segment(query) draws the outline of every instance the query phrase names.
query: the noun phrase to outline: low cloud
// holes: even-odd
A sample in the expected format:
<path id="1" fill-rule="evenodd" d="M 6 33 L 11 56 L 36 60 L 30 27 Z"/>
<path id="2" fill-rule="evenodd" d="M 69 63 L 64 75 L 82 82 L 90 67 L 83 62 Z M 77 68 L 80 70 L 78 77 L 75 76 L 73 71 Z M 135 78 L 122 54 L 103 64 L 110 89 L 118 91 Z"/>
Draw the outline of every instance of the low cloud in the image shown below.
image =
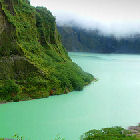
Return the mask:
<path id="1" fill-rule="evenodd" d="M 97 30 L 101 33 L 105 35 L 113 35 L 119 37 L 121 37 L 132 36 L 136 34 L 140 34 L 140 22 L 127 21 L 127 22 L 122 21 L 116 22 L 110 22 L 98 21 L 88 18 L 83 17 L 70 13 L 58 12 L 54 12 L 54 14 L 56 17 L 56 21 L 59 26 L 76 26 L 80 28 L 82 28 L 88 30 Z"/>
<path id="2" fill-rule="evenodd" d="M 139 9 L 140 4 L 140 0 L 81 0 L 60 0 L 62 1 L 54 0 L 31 0 L 31 4 L 35 6 L 44 6 L 48 8 L 56 17 L 57 21 L 57 24 L 62 25 L 77 26 L 90 30 L 98 29 L 102 34 L 112 34 L 116 36 L 125 36 L 137 34 L 140 34 L 140 7 Z"/>

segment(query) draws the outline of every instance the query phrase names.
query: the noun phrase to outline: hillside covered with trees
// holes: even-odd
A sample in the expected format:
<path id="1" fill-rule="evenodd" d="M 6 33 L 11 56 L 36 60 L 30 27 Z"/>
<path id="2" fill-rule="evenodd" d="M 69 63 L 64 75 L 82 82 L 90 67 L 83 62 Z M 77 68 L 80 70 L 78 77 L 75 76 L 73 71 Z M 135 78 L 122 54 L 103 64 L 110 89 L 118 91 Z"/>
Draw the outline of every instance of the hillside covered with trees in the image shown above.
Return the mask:
<path id="1" fill-rule="evenodd" d="M 40 98 L 58 94 L 67 93 L 74 90 L 82 90 L 84 86 L 90 83 L 94 79 L 92 75 L 84 72 L 78 65 L 72 62 L 62 44 L 60 38 L 59 34 L 56 27 L 55 17 L 46 8 L 40 7 L 34 7 L 30 6 L 30 2 L 27 0 L 0 0 L 0 102 L 5 101 L 14 101 L 25 100 L 35 98 Z"/>
<path id="2" fill-rule="evenodd" d="M 121 38 L 116 38 L 115 36 L 111 35 L 105 35 L 101 34 L 98 30 L 87 30 L 79 27 L 75 25 L 76 26 L 69 26 L 65 25 L 63 26 L 58 26 L 58 30 L 62 37 L 62 41 L 64 46 L 67 50 L 67 51 L 74 52 L 84 52 L 103 53 L 140 53 L 140 36 L 139 34 L 131 36 L 128 37 L 128 36 Z"/>

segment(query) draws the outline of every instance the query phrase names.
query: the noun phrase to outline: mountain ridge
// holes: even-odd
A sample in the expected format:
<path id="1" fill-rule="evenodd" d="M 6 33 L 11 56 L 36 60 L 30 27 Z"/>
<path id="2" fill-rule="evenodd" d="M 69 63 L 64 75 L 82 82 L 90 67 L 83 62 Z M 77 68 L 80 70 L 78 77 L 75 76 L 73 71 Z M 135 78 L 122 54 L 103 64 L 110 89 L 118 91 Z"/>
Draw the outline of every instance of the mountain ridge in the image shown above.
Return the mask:
<path id="1" fill-rule="evenodd" d="M 73 26 L 66 25 L 62 26 L 57 25 L 59 33 L 60 33 L 62 37 L 62 41 L 64 46 L 67 50 L 68 51 L 84 52 L 103 53 L 126 53 L 135 54 L 135 53 L 139 54 L 140 52 L 140 35 L 138 34 L 128 36 L 124 37 L 116 37 L 113 35 L 107 35 L 103 34 L 99 31 L 95 29 L 96 30 L 89 30 L 82 28 L 78 27 L 77 25 Z"/>

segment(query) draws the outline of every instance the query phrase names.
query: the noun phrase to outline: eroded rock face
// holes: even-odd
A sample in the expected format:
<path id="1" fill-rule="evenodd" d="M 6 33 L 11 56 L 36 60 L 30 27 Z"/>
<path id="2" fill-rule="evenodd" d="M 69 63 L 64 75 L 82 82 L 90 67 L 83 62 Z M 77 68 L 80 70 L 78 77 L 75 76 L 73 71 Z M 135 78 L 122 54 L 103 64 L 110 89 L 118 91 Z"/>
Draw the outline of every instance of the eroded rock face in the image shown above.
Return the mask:
<path id="1" fill-rule="evenodd" d="M 5 30 L 6 26 L 6 20 L 4 14 L 2 10 L 1 3 L 0 5 L 0 34 Z"/>
<path id="2" fill-rule="evenodd" d="M 17 44 L 16 29 L 13 24 L 8 21 L 8 18 L 2 8 L 2 4 L 0 1 L 0 80 L 17 79 L 24 79 L 29 73 L 34 72 L 35 69 L 37 72 L 37 68 L 33 67 L 35 66 L 31 64 L 24 55 L 21 49 Z M 16 4 L 13 0 L 5 0 L 5 4 L 7 9 L 10 13 L 11 15 L 16 16 L 14 10 L 13 4 L 15 3 L 16 5 L 18 4 L 16 0 Z"/>
<path id="3" fill-rule="evenodd" d="M 1 58 L 3 56 L 9 56 L 13 54 L 18 54 L 17 48 L 16 46 L 16 42 L 15 37 L 16 39 L 15 35 L 16 37 L 15 31 L 15 27 L 10 23 L 9 23 L 7 18 L 3 10 L 2 9 L 2 5 L 0 2 L 0 54 Z"/>
<path id="4" fill-rule="evenodd" d="M 136 135 L 136 137 L 140 138 L 140 122 L 138 126 L 132 126 L 128 127 L 128 129 L 132 134 Z"/>

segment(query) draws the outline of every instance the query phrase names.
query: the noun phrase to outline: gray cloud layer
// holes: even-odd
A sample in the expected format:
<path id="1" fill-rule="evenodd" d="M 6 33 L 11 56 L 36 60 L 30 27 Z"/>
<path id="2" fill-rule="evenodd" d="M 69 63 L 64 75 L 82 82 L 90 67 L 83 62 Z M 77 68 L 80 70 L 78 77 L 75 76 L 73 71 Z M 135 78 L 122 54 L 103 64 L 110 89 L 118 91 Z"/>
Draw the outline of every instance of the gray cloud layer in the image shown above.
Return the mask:
<path id="1" fill-rule="evenodd" d="M 35 6 L 39 5 L 41 6 L 45 6 L 53 12 L 53 13 L 56 17 L 59 24 L 65 24 L 69 23 L 69 24 L 73 23 L 70 21 L 74 21 L 79 25 L 85 28 L 92 29 L 96 28 L 100 29 L 103 33 L 119 35 L 122 35 L 140 33 L 140 0 L 31 0 L 31 4 Z"/>

